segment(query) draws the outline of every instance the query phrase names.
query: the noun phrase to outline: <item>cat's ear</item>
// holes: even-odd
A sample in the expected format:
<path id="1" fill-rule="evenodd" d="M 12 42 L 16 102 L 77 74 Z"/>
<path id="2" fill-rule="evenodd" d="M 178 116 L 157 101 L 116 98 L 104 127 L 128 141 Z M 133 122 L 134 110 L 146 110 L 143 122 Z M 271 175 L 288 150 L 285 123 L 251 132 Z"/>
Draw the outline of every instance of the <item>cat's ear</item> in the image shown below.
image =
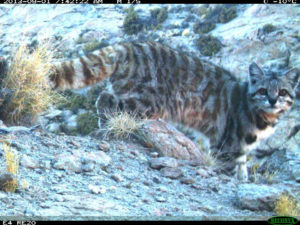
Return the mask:
<path id="1" fill-rule="evenodd" d="M 258 80 L 262 79 L 264 77 L 264 73 L 262 69 L 254 62 L 252 62 L 249 67 L 249 82 L 250 80 L 251 84 L 255 84 L 257 81 Z"/>
<path id="2" fill-rule="evenodd" d="M 287 72 L 286 72 L 285 76 L 289 81 L 292 86 L 293 90 L 294 89 L 298 86 L 300 77 L 300 69 L 296 68 L 294 68 L 292 69 Z"/>

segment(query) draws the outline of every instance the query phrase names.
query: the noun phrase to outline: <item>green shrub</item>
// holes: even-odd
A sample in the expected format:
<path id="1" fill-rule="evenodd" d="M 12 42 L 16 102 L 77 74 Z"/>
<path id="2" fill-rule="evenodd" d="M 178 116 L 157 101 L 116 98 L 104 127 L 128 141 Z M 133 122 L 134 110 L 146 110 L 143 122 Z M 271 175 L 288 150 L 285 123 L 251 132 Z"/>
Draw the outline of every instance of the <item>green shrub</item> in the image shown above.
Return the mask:
<path id="1" fill-rule="evenodd" d="M 94 39 L 91 41 L 86 43 L 83 48 L 84 53 L 86 54 L 90 52 L 92 52 L 98 49 L 105 47 L 109 45 L 106 41 L 99 42 L 98 40 Z"/>
<path id="2" fill-rule="evenodd" d="M 200 34 L 207 33 L 214 29 L 217 26 L 214 23 L 210 22 L 197 22 L 199 23 L 195 23 L 194 26 L 194 32 Z"/>
<path id="3" fill-rule="evenodd" d="M 127 14 L 125 17 L 123 24 L 123 28 L 125 33 L 130 34 L 135 34 L 142 30 L 143 27 L 140 21 L 140 19 L 136 11 L 135 11 L 133 6 L 132 6 L 127 9 Z"/>
<path id="4" fill-rule="evenodd" d="M 94 130 L 98 128 L 98 121 L 97 117 L 94 113 L 90 112 L 88 112 L 78 115 L 77 120 L 76 118 L 77 124 L 77 129 L 79 133 L 83 135 L 87 135 L 93 131 Z"/>
<path id="5" fill-rule="evenodd" d="M 168 10 L 165 8 L 156 8 L 158 9 L 154 9 L 150 11 L 151 15 L 151 17 L 155 19 L 158 25 L 159 24 L 160 24 L 164 22 L 168 17 Z"/>
<path id="6" fill-rule="evenodd" d="M 211 20 L 217 23 L 226 23 L 237 17 L 237 13 L 236 6 L 234 5 L 219 5 L 213 8 L 202 9 L 201 11 L 204 13 L 202 16 L 208 20 Z"/>
<path id="7" fill-rule="evenodd" d="M 82 37 L 83 36 L 79 36 L 75 42 L 77 43 L 75 44 L 82 44 L 88 42 L 88 40 L 87 39 Z"/>
<path id="8" fill-rule="evenodd" d="M 262 29 L 263 33 L 266 34 L 270 33 L 278 29 L 277 28 L 277 27 L 271 24 L 265 24 Z"/>
<path id="9" fill-rule="evenodd" d="M 77 113 L 78 111 L 78 109 L 87 109 L 87 106 L 86 101 L 87 101 L 86 97 L 83 96 L 75 93 L 69 90 L 68 90 L 63 93 L 64 97 L 65 95 L 65 100 L 57 104 L 57 108 L 61 110 L 64 109 L 68 109 L 72 111 L 73 113 Z"/>
<path id="10" fill-rule="evenodd" d="M 64 123 L 62 123 L 61 125 L 60 123 L 59 130 L 59 131 L 54 133 L 59 134 L 61 132 L 62 132 L 68 135 L 72 135 L 74 136 L 78 135 L 78 133 L 77 128 L 72 128 L 71 130 L 66 127 L 68 126 Z"/>
<path id="11" fill-rule="evenodd" d="M 196 45 L 202 54 L 206 56 L 212 56 L 214 55 L 221 50 L 222 46 L 221 42 L 216 38 L 210 35 L 205 36 L 203 35 L 196 41 Z"/>
<path id="12" fill-rule="evenodd" d="M 209 10 L 208 7 L 208 5 L 203 5 L 199 7 L 198 11 L 201 17 L 205 17 Z"/>
<path id="13" fill-rule="evenodd" d="M 236 7 L 222 7 L 222 9 L 219 14 L 218 21 L 220 23 L 226 23 L 230 21 L 236 17 L 237 17 Z"/>

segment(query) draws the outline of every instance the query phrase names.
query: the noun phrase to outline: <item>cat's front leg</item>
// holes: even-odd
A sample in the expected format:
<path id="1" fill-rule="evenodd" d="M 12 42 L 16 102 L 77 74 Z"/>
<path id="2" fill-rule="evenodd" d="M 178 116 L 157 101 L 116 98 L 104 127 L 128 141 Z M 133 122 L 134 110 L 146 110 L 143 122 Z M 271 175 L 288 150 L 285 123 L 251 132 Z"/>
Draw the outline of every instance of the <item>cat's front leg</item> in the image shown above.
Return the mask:
<path id="1" fill-rule="evenodd" d="M 244 181 L 244 182 L 248 181 L 248 177 L 247 162 L 247 156 L 245 155 L 243 155 L 241 156 L 236 159 L 237 169 L 237 177 L 240 181 Z"/>

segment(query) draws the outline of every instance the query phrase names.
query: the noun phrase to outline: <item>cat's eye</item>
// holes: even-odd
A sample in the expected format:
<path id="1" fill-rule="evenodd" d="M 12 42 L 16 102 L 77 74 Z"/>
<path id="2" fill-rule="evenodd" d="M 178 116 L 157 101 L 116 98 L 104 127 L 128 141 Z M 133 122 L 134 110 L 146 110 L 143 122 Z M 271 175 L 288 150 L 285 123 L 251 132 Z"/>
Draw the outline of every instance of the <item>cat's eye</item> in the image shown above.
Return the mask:
<path id="1" fill-rule="evenodd" d="M 279 95 L 282 96 L 286 96 L 288 94 L 287 90 L 283 89 L 282 88 L 279 92 Z"/>
<path id="2" fill-rule="evenodd" d="M 267 90 L 264 88 L 260 88 L 258 91 L 259 94 L 263 95 L 267 95 Z"/>

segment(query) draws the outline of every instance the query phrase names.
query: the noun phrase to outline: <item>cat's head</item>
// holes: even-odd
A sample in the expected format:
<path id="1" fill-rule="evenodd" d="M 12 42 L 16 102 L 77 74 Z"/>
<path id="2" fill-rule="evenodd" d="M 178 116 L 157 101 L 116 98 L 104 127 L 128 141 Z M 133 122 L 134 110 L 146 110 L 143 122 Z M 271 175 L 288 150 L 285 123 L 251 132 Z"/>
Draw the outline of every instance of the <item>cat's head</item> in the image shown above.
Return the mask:
<path id="1" fill-rule="evenodd" d="M 256 63 L 252 63 L 249 67 L 249 85 L 248 94 L 249 100 L 252 104 L 255 109 L 261 112 L 275 114 L 280 114 L 290 109 L 294 102 L 296 94 L 296 88 L 299 82 L 300 75 L 300 71 L 297 67 L 286 72 L 263 71 Z"/>

